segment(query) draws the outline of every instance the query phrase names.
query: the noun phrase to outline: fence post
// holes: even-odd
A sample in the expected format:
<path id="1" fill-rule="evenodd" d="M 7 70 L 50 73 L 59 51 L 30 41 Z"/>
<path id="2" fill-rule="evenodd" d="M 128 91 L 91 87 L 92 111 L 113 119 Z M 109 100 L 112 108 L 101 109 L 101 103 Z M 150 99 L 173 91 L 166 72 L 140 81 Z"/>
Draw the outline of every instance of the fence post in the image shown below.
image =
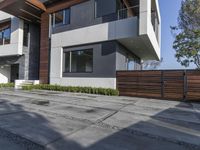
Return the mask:
<path id="1" fill-rule="evenodd" d="M 185 69 L 183 75 L 184 81 L 184 85 L 183 89 L 184 87 L 183 91 L 184 89 L 183 93 L 184 91 L 183 97 L 183 101 L 187 101 L 187 97 L 188 87 L 187 83 L 188 85 L 187 80 L 187 72 Z"/>

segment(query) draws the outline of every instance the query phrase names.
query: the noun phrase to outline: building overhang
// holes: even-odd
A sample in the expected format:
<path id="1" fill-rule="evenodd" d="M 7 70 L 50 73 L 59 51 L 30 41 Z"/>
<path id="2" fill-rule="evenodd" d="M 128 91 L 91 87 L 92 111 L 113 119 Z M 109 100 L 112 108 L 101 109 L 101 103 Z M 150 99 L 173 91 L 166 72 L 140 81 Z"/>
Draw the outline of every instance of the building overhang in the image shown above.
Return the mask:
<path id="1" fill-rule="evenodd" d="M 6 65 L 10 65 L 14 64 L 18 61 L 21 56 L 22 55 L 14 55 L 12 56 L 8 56 L 0 57 L 0 66 Z"/>
<path id="2" fill-rule="evenodd" d="M 1 1 L 0 2 L 0 10 L 1 10 L 7 13 L 20 18 L 27 21 L 36 23 L 40 23 L 41 18 L 41 14 L 46 11 L 46 8 L 44 4 L 38 0 L 3 0 Z"/>

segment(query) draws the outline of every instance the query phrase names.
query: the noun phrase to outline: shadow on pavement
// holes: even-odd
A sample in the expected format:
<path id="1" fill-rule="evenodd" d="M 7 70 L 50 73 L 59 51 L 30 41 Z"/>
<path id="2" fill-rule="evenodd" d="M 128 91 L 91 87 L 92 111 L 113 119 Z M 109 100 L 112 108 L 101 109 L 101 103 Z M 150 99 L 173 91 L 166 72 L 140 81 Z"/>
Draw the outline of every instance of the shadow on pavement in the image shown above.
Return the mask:
<path id="1" fill-rule="evenodd" d="M 39 113 L 35 110 L 29 109 L 16 103 L 12 103 L 7 100 L 0 99 L 0 145 L 2 150 L 38 150 L 42 149 L 55 150 L 146 150 L 144 149 L 153 150 L 177 150 L 196 149 L 200 149 L 200 122 L 198 118 L 199 114 L 192 111 L 192 106 L 188 103 L 183 103 L 181 102 L 173 108 L 169 108 L 157 113 L 151 110 L 145 109 L 143 114 L 139 116 L 136 109 L 120 110 L 108 118 L 100 122 L 92 124 L 85 123 L 77 120 L 62 118 L 41 112 Z M 151 112 L 150 117 L 147 114 Z"/>

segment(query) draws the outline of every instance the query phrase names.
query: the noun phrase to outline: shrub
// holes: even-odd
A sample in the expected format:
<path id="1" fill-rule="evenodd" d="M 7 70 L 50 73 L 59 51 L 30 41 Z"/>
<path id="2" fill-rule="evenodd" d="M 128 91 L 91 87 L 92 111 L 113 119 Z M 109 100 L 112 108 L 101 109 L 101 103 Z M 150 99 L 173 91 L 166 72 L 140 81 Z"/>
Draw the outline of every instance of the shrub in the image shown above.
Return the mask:
<path id="1" fill-rule="evenodd" d="M 14 87 L 14 83 L 1 83 L 0 86 L 0 88 L 9 88 Z"/>
<path id="2" fill-rule="evenodd" d="M 102 95 L 115 96 L 119 95 L 119 94 L 118 90 L 102 88 L 83 87 L 79 87 L 65 86 L 54 85 L 44 84 L 38 84 L 40 85 L 36 85 L 24 86 L 21 88 L 24 90 L 34 90 L 32 89 L 45 90 L 55 91 L 70 92 L 80 93 L 97 94 Z"/>

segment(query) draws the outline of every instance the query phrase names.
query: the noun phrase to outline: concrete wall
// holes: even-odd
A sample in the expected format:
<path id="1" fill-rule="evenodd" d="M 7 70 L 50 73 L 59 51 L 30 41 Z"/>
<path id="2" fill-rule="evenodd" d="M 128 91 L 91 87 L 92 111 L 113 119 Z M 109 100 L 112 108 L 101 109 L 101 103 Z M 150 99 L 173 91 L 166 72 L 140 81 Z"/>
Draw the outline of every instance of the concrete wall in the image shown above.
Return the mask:
<path id="1" fill-rule="evenodd" d="M 6 83 L 10 82 L 10 74 L 11 70 L 10 66 L 0 66 L 0 83 Z"/>
<path id="2" fill-rule="evenodd" d="M 63 32 L 55 34 L 52 34 L 51 42 L 51 46 L 52 48 L 56 48 L 64 45 L 66 47 L 79 45 L 86 44 L 108 41 L 126 38 L 133 38 L 138 36 L 138 21 L 137 17 L 133 17 L 135 18 L 130 18 L 122 20 L 115 21 L 107 23 L 104 23 L 87 27 L 82 28 Z"/>
<path id="3" fill-rule="evenodd" d="M 88 87 L 105 88 L 109 88 L 116 89 L 116 78 L 91 78 L 75 77 L 69 77 L 67 78 L 50 78 L 50 84 L 56 84 L 64 86 L 73 86 Z"/>

